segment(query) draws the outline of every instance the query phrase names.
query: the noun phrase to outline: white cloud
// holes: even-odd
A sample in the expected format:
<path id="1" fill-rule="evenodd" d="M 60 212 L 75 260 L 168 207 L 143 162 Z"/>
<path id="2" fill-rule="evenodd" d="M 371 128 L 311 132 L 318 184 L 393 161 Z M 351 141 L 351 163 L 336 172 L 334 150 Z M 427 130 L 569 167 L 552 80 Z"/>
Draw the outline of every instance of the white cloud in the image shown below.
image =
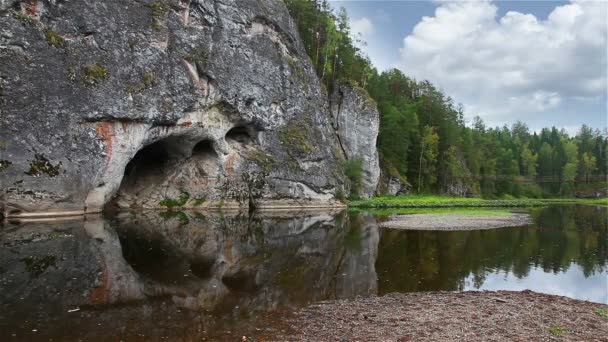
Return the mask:
<path id="1" fill-rule="evenodd" d="M 375 32 L 375 28 L 372 22 L 368 17 L 362 17 L 357 19 L 351 19 L 350 24 L 351 32 L 355 40 L 361 39 L 361 40 L 365 41 L 370 38 L 370 36 Z"/>
<path id="2" fill-rule="evenodd" d="M 540 20 L 533 15 L 510 11 L 498 18 L 496 5 L 490 1 L 475 1 L 441 2 L 433 17 L 423 17 L 410 35 L 405 38 L 401 54 L 400 68 L 407 74 L 419 79 L 427 79 L 436 84 L 459 101 L 463 101 L 469 114 L 478 114 L 495 121 L 512 117 L 514 113 L 527 115 L 551 111 L 567 101 L 578 101 L 582 99 L 605 99 L 607 90 L 607 39 L 608 3 L 597 1 L 582 1 L 574 0 L 568 4 L 556 7 L 546 20 Z"/>

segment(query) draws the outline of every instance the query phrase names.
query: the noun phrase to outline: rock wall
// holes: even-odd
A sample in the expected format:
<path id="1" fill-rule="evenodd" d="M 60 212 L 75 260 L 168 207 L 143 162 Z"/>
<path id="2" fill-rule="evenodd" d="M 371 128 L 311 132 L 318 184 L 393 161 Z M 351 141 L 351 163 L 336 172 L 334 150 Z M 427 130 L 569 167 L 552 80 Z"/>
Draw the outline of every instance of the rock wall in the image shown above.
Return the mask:
<path id="1" fill-rule="evenodd" d="M 341 103 L 333 121 L 338 133 L 333 132 L 327 100 L 283 2 L 275 0 L 221 0 L 95 1 L 7 0 L 0 2 L 0 175 L 3 212 L 9 216 L 28 216 L 40 212 L 64 214 L 100 211 L 114 197 L 116 206 L 136 208 L 179 207 L 247 207 L 340 206 L 334 195 L 343 188 L 342 154 L 362 157 L 365 162 L 364 194 L 371 195 L 377 178 L 375 149 L 378 115 L 372 104 L 354 90 L 340 87 Z"/>
<path id="2" fill-rule="evenodd" d="M 353 159 L 357 158 L 361 160 L 363 174 L 361 187 L 358 191 L 361 197 L 368 198 L 375 194 L 380 174 L 379 160 L 376 146 L 376 142 L 379 130 L 379 114 L 376 103 L 371 98 L 364 89 L 348 84 L 342 84 L 337 86 L 331 98 L 331 109 L 333 120 L 333 126 L 336 132 L 340 146 L 347 159 Z"/>

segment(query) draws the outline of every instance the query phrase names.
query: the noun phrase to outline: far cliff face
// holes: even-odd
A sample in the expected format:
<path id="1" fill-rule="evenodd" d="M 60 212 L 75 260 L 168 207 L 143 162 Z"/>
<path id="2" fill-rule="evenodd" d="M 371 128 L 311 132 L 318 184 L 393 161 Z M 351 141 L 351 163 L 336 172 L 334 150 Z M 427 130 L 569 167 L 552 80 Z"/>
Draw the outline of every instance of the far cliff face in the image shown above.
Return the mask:
<path id="1" fill-rule="evenodd" d="M 0 1 L 0 176 L 5 213 L 14 216 L 41 211 L 98 211 L 110 201 L 123 208 L 194 207 L 218 207 L 337 206 L 336 194 L 344 188 L 343 163 L 344 155 L 332 126 L 327 97 L 321 88 L 300 41 L 295 27 L 283 3 L 275 0 L 204 0 L 126 1 L 119 0 L 37 1 Z"/>
<path id="2" fill-rule="evenodd" d="M 364 89 L 352 85 L 340 84 L 331 96 L 331 108 L 333 119 L 333 126 L 336 132 L 340 146 L 347 159 L 360 159 L 362 163 L 362 183 L 359 195 L 365 198 L 373 196 L 376 192 L 380 175 L 379 159 L 376 144 L 379 128 L 379 113 L 377 106 Z"/>

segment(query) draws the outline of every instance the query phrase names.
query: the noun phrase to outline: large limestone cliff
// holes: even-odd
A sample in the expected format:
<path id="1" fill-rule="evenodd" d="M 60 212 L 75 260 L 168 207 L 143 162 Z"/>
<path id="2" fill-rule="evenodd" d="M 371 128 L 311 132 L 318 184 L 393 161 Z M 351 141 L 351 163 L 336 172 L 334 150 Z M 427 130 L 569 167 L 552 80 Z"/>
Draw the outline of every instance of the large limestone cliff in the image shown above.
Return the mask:
<path id="1" fill-rule="evenodd" d="M 375 194 L 380 176 L 379 158 L 376 146 L 376 142 L 379 130 L 379 112 L 376 104 L 370 97 L 365 90 L 354 85 L 342 84 L 337 86 L 331 98 L 331 110 L 333 119 L 332 123 L 338 137 L 338 141 L 346 159 L 360 159 L 362 168 L 362 183 L 358 194 L 367 199 Z"/>
<path id="2" fill-rule="evenodd" d="M 342 165 L 344 155 L 332 126 L 328 103 L 284 4 L 276 0 L 204 0 L 123 1 L 3 0 L 0 4 L 0 179 L 2 191 L 0 201 L 6 216 L 24 216 L 39 212 L 74 213 L 100 211 L 109 201 L 122 208 L 203 207 L 338 206 L 335 195 L 345 187 Z"/>

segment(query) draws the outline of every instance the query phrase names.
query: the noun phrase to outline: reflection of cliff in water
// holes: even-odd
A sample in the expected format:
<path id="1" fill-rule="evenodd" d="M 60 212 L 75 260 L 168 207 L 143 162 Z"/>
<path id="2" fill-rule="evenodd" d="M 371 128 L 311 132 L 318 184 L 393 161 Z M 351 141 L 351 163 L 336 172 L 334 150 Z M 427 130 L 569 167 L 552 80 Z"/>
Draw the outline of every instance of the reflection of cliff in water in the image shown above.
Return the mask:
<path id="1" fill-rule="evenodd" d="M 0 274 L 3 290 L 0 294 L 0 335 L 16 333 L 27 337 L 35 325 L 39 336 L 66 336 L 66 326 L 82 325 L 82 330 L 67 329 L 67 335 L 94 337 L 99 328 L 94 322 L 101 320 L 105 336 L 109 327 L 118 324 L 116 316 L 128 320 L 144 315 L 153 320 L 162 319 L 161 315 L 193 315 L 197 312 L 212 312 L 215 319 L 203 315 L 207 330 L 214 330 L 209 326 L 230 324 L 259 312 L 265 312 L 321 300 L 375 294 L 377 288 L 374 264 L 377 254 L 378 230 L 372 215 L 350 217 L 344 213 L 259 214 L 255 215 L 150 212 L 141 214 L 123 213 L 110 219 L 90 218 L 85 221 L 57 224 L 26 224 L 2 230 L 0 257 Z M 141 323 L 132 331 L 139 331 L 146 323 Z M 68 313 L 77 307 L 82 311 Z"/>

